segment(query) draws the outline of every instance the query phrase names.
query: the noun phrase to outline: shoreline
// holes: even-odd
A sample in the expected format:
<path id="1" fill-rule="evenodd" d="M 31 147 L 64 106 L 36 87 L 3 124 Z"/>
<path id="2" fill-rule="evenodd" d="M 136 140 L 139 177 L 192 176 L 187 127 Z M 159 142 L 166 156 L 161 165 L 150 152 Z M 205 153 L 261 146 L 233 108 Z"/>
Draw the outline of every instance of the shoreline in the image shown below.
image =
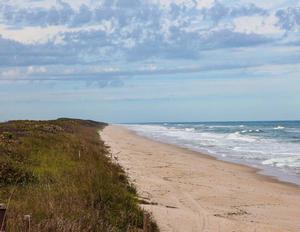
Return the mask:
<path id="1" fill-rule="evenodd" d="M 116 126 L 124 128 L 129 131 L 128 132 L 128 133 L 132 133 L 134 135 L 139 136 L 151 141 L 163 144 L 167 146 L 173 146 L 179 149 L 187 150 L 193 153 L 195 153 L 195 155 L 199 155 L 208 159 L 212 159 L 218 161 L 239 166 L 246 168 L 252 169 L 252 171 L 256 176 L 257 174 L 257 178 L 263 178 L 268 181 L 272 182 L 276 182 L 282 184 L 292 186 L 298 188 L 300 188 L 300 184 L 298 184 L 292 181 L 285 180 L 285 178 L 280 178 L 279 176 L 270 174 L 272 172 L 270 171 L 277 172 L 275 171 L 280 172 L 280 170 L 276 170 L 275 168 L 264 166 L 260 164 L 259 167 L 252 166 L 251 163 L 244 162 L 237 160 L 232 160 L 220 157 L 214 154 L 210 154 L 206 152 L 202 151 L 198 151 L 190 148 L 178 145 L 178 144 L 161 141 L 156 140 L 144 135 L 139 134 L 135 131 L 127 128 L 127 126 L 110 124 L 112 126 Z"/>
<path id="2" fill-rule="evenodd" d="M 254 231 L 292 231 L 300 231 L 298 220 L 300 213 L 300 188 L 293 184 L 280 181 L 269 176 L 261 175 L 258 169 L 241 164 L 237 164 L 221 160 L 214 157 L 184 148 L 143 137 L 126 128 L 119 126 L 110 125 L 104 129 L 101 137 L 111 148 L 112 155 L 125 170 L 136 187 L 140 197 L 148 202 L 142 206 L 151 212 L 162 231 Z"/>

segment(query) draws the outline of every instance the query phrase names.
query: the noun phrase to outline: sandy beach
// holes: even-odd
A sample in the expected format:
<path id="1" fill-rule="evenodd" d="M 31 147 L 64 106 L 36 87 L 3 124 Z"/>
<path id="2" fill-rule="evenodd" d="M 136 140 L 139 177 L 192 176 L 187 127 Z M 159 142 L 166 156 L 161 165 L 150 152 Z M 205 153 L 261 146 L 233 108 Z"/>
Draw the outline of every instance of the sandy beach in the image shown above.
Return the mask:
<path id="1" fill-rule="evenodd" d="M 283 183 L 261 175 L 257 174 L 255 169 L 248 167 L 217 160 L 206 155 L 163 143 L 158 142 L 139 136 L 125 128 L 118 126 L 110 125 L 101 133 L 101 137 L 111 148 L 112 155 L 123 167 L 137 188 L 140 195 L 148 203 L 142 206 L 150 211 L 162 231 L 198 232 L 202 231 L 213 232 L 218 231 L 222 232 L 245 231 L 257 232 L 280 231 L 284 232 L 293 231 L 300 232 L 300 188 L 290 184 Z"/>

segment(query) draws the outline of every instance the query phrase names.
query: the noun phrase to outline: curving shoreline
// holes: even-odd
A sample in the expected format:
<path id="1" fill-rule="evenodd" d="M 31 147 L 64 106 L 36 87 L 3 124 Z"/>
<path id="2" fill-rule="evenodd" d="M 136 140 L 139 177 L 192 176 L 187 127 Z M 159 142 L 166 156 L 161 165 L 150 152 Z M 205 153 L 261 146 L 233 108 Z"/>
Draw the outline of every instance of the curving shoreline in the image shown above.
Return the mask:
<path id="1" fill-rule="evenodd" d="M 144 138 L 125 128 L 118 126 L 110 125 L 103 130 L 102 138 L 111 148 L 112 152 L 137 186 L 140 195 L 152 204 L 143 205 L 152 212 L 162 231 L 271 231 L 300 231 L 300 223 L 297 221 L 300 215 L 300 188 L 288 183 L 283 183 L 270 177 L 257 174 L 258 170 L 253 168 L 218 160 L 207 155 Z"/>
<path id="2" fill-rule="evenodd" d="M 249 166 L 259 170 L 258 172 L 262 174 L 279 180 L 285 182 L 289 182 L 300 186 L 300 176 L 297 172 L 297 155 L 293 156 L 277 156 L 283 152 L 294 154 L 299 154 L 298 150 L 300 147 L 293 147 L 294 144 L 288 144 L 281 141 L 284 145 L 281 151 L 274 148 L 279 145 L 274 141 L 270 142 L 270 136 L 274 136 L 273 134 L 274 126 L 281 123 L 267 122 L 256 122 L 255 127 L 253 122 L 235 122 L 235 124 L 225 124 L 185 123 L 143 124 L 124 124 L 127 128 L 142 136 L 153 140 L 171 144 L 214 157 L 219 160 Z M 266 130 L 265 135 L 260 137 L 241 134 L 241 125 L 243 129 L 248 128 L 246 131 L 261 131 Z M 296 135 L 286 135 L 285 140 Z M 209 128 L 217 128 L 217 131 L 212 132 Z M 245 147 L 241 152 L 237 152 L 241 147 Z M 289 164 L 284 163 L 289 159 Z M 287 121 L 285 126 L 289 126 Z M 263 148 L 261 142 L 264 141 Z M 248 157 L 247 157 L 250 153 L 254 153 Z M 258 127 L 263 129 L 254 129 Z M 227 132 L 223 131 L 225 127 Z M 268 155 L 265 154 L 268 149 Z M 283 140 L 284 135 L 281 135 Z M 280 160 L 277 165 L 277 160 Z"/>

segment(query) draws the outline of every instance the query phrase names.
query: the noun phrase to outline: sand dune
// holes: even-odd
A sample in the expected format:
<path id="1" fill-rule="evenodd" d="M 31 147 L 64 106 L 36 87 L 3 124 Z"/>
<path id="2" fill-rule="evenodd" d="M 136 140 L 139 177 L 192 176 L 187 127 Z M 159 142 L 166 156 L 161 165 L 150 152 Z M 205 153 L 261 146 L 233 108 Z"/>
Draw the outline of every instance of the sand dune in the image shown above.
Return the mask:
<path id="1" fill-rule="evenodd" d="M 162 231 L 177 231 L 184 232 L 197 231 L 221 232 L 234 231 L 257 232 L 280 231 L 284 232 L 293 231 L 300 232 L 300 188 L 292 185 L 279 182 L 257 174 L 255 169 L 243 166 L 216 160 L 208 156 L 175 146 L 157 142 L 139 136 L 121 126 L 107 126 L 100 135 L 110 147 L 114 157 L 124 168 L 137 187 L 140 195 L 148 203 L 142 206 L 152 212 Z"/>

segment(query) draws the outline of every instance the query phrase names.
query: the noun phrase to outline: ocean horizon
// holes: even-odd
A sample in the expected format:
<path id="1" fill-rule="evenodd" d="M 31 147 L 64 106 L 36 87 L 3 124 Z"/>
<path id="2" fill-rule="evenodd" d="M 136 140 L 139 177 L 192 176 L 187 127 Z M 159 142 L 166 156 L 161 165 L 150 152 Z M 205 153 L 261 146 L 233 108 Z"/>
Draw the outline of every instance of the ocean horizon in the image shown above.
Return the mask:
<path id="1" fill-rule="evenodd" d="M 138 134 L 149 138 L 155 140 L 176 145 L 213 156 L 218 159 L 222 160 L 246 165 L 260 169 L 263 174 L 268 175 L 280 180 L 300 185 L 300 120 L 281 120 L 273 121 L 237 121 L 193 122 L 167 122 L 131 123 L 121 124 L 134 131 Z"/>

